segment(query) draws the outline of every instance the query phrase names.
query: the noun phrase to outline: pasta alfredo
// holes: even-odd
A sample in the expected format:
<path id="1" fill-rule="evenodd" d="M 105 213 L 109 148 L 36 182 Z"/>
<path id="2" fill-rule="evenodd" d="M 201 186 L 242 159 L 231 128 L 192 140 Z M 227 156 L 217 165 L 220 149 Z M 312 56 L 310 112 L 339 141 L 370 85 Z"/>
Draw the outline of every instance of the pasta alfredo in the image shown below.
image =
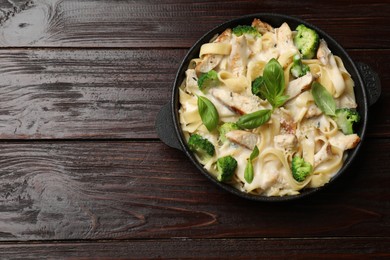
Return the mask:
<path id="1" fill-rule="evenodd" d="M 323 186 L 333 177 L 342 166 L 348 150 L 354 148 L 360 140 L 356 134 L 344 134 L 333 117 L 325 114 L 315 102 L 311 89 L 313 81 L 320 83 L 333 98 L 338 108 L 348 108 L 353 109 L 357 107 L 354 94 L 354 83 L 340 58 L 332 54 L 323 39 L 318 48 L 316 57 L 301 60 L 309 69 L 305 76 L 294 77 L 290 71 L 293 64 L 293 57 L 300 53 L 293 41 L 294 33 L 285 22 L 280 28 L 274 28 L 256 18 L 251 26 L 262 33 L 257 36 L 246 34 L 236 35 L 229 28 L 208 43 L 201 45 L 199 57 L 191 61 L 186 73 L 186 78 L 181 85 L 179 91 L 181 107 L 179 111 L 181 127 L 187 139 L 196 133 L 211 142 L 215 148 L 215 154 L 206 162 L 202 162 L 206 170 L 217 179 L 218 171 L 216 164 L 219 157 L 231 156 L 238 162 L 233 175 L 228 182 L 241 191 L 264 196 L 281 196 L 298 194 L 303 189 Z M 197 103 L 199 96 L 205 97 L 213 103 L 219 115 L 219 126 L 227 122 L 237 122 L 241 116 L 265 109 L 272 110 L 272 114 L 267 122 L 255 128 L 235 130 L 235 137 L 226 135 L 228 140 L 221 142 L 219 129 L 209 131 L 205 126 L 199 113 Z M 281 107 L 273 108 L 267 100 L 253 94 L 251 88 L 252 82 L 263 74 L 265 66 L 272 59 L 276 59 L 283 69 L 285 84 L 284 94 L 288 96 L 287 100 Z M 295 180 L 292 171 L 292 161 L 296 155 L 312 166 L 312 172 L 303 180 Z M 212 70 L 216 72 L 216 85 L 206 90 L 199 89 L 199 77 Z M 255 145 L 260 153 L 253 161 L 253 177 L 249 183 L 246 176 L 246 165 Z"/>

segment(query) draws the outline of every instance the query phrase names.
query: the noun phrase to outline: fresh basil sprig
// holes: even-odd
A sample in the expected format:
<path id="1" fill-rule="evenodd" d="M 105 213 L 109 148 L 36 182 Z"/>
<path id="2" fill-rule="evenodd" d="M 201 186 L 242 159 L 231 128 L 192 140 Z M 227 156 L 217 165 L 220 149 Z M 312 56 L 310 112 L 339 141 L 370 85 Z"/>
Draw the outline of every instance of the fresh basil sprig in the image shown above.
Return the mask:
<path id="1" fill-rule="evenodd" d="M 272 112 L 272 111 L 268 109 L 263 109 L 265 110 L 261 110 L 248 114 L 246 114 L 240 117 L 236 123 L 240 128 L 245 129 L 253 129 L 258 127 L 270 120 Z"/>
<path id="2" fill-rule="evenodd" d="M 266 65 L 263 72 L 263 78 L 264 82 L 263 86 L 259 89 L 261 96 L 264 96 L 272 106 L 274 109 L 279 107 L 283 105 L 287 100 L 288 96 L 283 94 L 285 90 L 285 85 L 284 72 L 282 67 L 277 60 L 273 58 Z"/>
<path id="3" fill-rule="evenodd" d="M 251 84 L 251 90 L 252 94 L 253 94 L 264 100 L 266 99 L 262 92 L 262 87 L 263 89 L 265 84 L 264 82 L 264 78 L 262 76 L 258 76 Z"/>
<path id="4" fill-rule="evenodd" d="M 203 123 L 210 132 L 214 130 L 217 126 L 219 121 L 219 115 L 217 110 L 213 103 L 208 99 L 206 97 L 198 96 L 197 104 L 198 106 L 198 111 L 200 116 Z"/>
<path id="5" fill-rule="evenodd" d="M 261 110 L 248 114 L 241 116 L 237 122 L 237 124 L 240 128 L 247 129 L 252 129 L 258 127 L 263 124 L 270 120 L 272 112 L 277 108 L 283 105 L 287 100 L 288 96 L 283 94 L 285 90 L 285 85 L 284 72 L 282 67 L 277 60 L 273 58 L 266 65 L 263 72 L 263 76 L 256 78 L 252 83 L 252 93 L 263 99 L 267 99 L 272 106 L 272 110 L 267 109 Z"/>
<path id="6" fill-rule="evenodd" d="M 328 92 L 326 88 L 319 83 L 318 82 L 314 82 L 311 88 L 311 92 L 313 96 L 315 104 L 318 106 L 323 113 L 329 116 L 335 116 L 336 114 L 336 104 L 334 99 L 330 93 Z"/>
<path id="7" fill-rule="evenodd" d="M 253 181 L 254 175 L 254 171 L 252 162 L 259 154 L 259 150 L 257 146 L 255 146 L 253 150 L 248 159 L 244 174 L 244 179 L 248 182 L 246 183 L 250 183 Z"/>

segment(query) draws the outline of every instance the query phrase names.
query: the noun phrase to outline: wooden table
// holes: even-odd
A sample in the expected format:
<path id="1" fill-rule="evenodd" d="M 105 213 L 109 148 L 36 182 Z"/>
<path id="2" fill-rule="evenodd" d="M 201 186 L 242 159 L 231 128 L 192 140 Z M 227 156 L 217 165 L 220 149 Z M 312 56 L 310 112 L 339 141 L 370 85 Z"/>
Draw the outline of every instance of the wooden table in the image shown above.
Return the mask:
<path id="1" fill-rule="evenodd" d="M 389 116 L 390 82 L 390 2 L 382 0 L 327 1 L 180 1 L 38 0 L 1 0 L 0 5 L 0 231 L 0 259 L 51 258 L 202 258 L 309 258 L 356 259 L 361 258 L 390 257 L 390 121 Z M 315 196 L 289 203 L 258 203 L 236 197 L 210 183 L 180 151 L 168 147 L 158 139 L 154 126 L 155 118 L 160 108 L 169 101 L 176 70 L 190 46 L 208 30 L 229 19 L 256 12 L 275 12 L 296 16 L 316 25 L 338 40 L 355 61 L 365 62 L 378 72 L 382 83 L 382 96 L 370 110 L 367 136 L 359 157 L 343 179 Z"/>

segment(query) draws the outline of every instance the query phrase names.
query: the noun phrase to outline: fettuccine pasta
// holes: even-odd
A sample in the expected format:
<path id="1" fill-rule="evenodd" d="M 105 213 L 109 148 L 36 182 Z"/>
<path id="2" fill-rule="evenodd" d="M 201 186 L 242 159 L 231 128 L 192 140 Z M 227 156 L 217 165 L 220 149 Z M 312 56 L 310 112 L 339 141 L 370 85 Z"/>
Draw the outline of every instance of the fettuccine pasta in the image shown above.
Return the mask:
<path id="1" fill-rule="evenodd" d="M 293 57 L 300 53 L 292 40 L 295 32 L 285 23 L 280 28 L 274 28 L 263 22 L 267 27 L 259 28 L 259 20 L 255 19 L 251 25 L 263 33 L 257 37 L 245 34 L 237 36 L 229 28 L 211 42 L 201 45 L 199 57 L 191 61 L 186 73 L 186 78 L 180 87 L 179 93 L 181 106 L 179 111 L 181 127 L 187 140 L 192 134 L 199 134 L 214 145 L 215 152 L 211 159 L 203 163 L 206 170 L 217 179 L 218 171 L 216 165 L 218 158 L 231 155 L 238 163 L 234 175 L 228 183 L 244 192 L 265 196 L 281 196 L 298 194 L 303 189 L 323 186 L 335 175 L 342 166 L 347 154 L 347 150 L 355 147 L 360 140 L 356 134 L 344 134 L 339 128 L 334 118 L 325 114 L 316 104 L 311 91 L 311 84 L 318 81 L 333 97 L 338 108 L 356 108 L 353 81 L 340 58 L 334 55 L 327 49 L 326 42 L 322 41 L 315 57 L 308 59 L 302 59 L 302 63 L 308 66 L 310 71 L 304 76 L 296 78 L 290 72 L 293 62 Z M 226 141 L 221 142 L 218 130 L 209 131 L 205 126 L 199 114 L 197 102 L 199 96 L 205 97 L 213 103 L 219 115 L 219 125 L 229 122 L 237 122 L 241 116 L 261 110 L 268 109 L 272 111 L 271 117 L 266 123 L 252 129 L 237 129 L 237 138 L 228 137 Z M 265 66 L 272 59 L 276 59 L 283 69 L 285 88 L 284 94 L 288 96 L 287 100 L 281 107 L 273 108 L 267 100 L 253 94 L 251 88 L 252 81 L 263 75 Z M 292 173 L 292 159 L 297 155 L 312 166 L 310 174 L 303 180 L 295 180 Z M 207 90 L 200 90 L 198 82 L 200 76 L 211 70 L 217 71 L 217 85 Z M 258 148 L 259 154 L 253 161 L 253 179 L 248 183 L 245 169 L 254 146 Z M 251 135 L 252 143 L 245 139 Z M 307 78 L 310 82 L 303 82 Z"/>

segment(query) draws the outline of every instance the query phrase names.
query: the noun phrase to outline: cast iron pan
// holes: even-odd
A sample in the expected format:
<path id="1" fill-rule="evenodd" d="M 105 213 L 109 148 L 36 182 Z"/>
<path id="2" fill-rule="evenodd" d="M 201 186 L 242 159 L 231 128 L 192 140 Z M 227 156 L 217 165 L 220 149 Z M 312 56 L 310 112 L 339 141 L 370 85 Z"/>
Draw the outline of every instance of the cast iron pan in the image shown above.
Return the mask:
<path id="1" fill-rule="evenodd" d="M 291 16 L 269 13 L 259 13 L 245 16 L 234 19 L 220 25 L 209 31 L 194 44 L 185 57 L 180 66 L 173 85 L 171 101 L 161 108 L 156 119 L 156 129 L 159 136 L 162 141 L 169 146 L 183 151 L 196 167 L 212 182 L 229 192 L 244 198 L 257 201 L 286 201 L 304 197 L 319 191 L 327 187 L 332 183 L 340 176 L 346 172 L 357 155 L 364 140 L 367 124 L 367 120 L 368 108 L 376 102 L 380 96 L 381 90 L 380 81 L 378 75 L 367 65 L 363 63 L 355 63 L 346 52 L 334 39 L 317 27 L 300 19 Z M 361 121 L 355 130 L 362 140 L 355 149 L 351 150 L 344 164 L 337 174 L 326 184 L 322 187 L 309 189 L 303 189 L 300 194 L 296 195 L 279 197 L 267 197 L 259 195 L 248 194 L 240 191 L 227 184 L 222 183 L 213 178 L 203 167 L 197 160 L 187 145 L 180 126 L 178 111 L 180 107 L 179 100 L 179 93 L 178 89 L 185 77 L 185 72 L 191 59 L 198 57 L 201 45 L 210 41 L 213 36 L 222 32 L 228 28 L 232 28 L 238 25 L 251 25 L 254 18 L 258 18 L 263 21 L 268 23 L 274 27 L 280 27 L 282 23 L 287 22 L 293 31 L 299 24 L 303 24 L 317 31 L 320 37 L 325 39 L 332 53 L 340 57 L 355 83 L 355 89 L 356 101 L 358 105 L 358 111 L 361 117 Z"/>

